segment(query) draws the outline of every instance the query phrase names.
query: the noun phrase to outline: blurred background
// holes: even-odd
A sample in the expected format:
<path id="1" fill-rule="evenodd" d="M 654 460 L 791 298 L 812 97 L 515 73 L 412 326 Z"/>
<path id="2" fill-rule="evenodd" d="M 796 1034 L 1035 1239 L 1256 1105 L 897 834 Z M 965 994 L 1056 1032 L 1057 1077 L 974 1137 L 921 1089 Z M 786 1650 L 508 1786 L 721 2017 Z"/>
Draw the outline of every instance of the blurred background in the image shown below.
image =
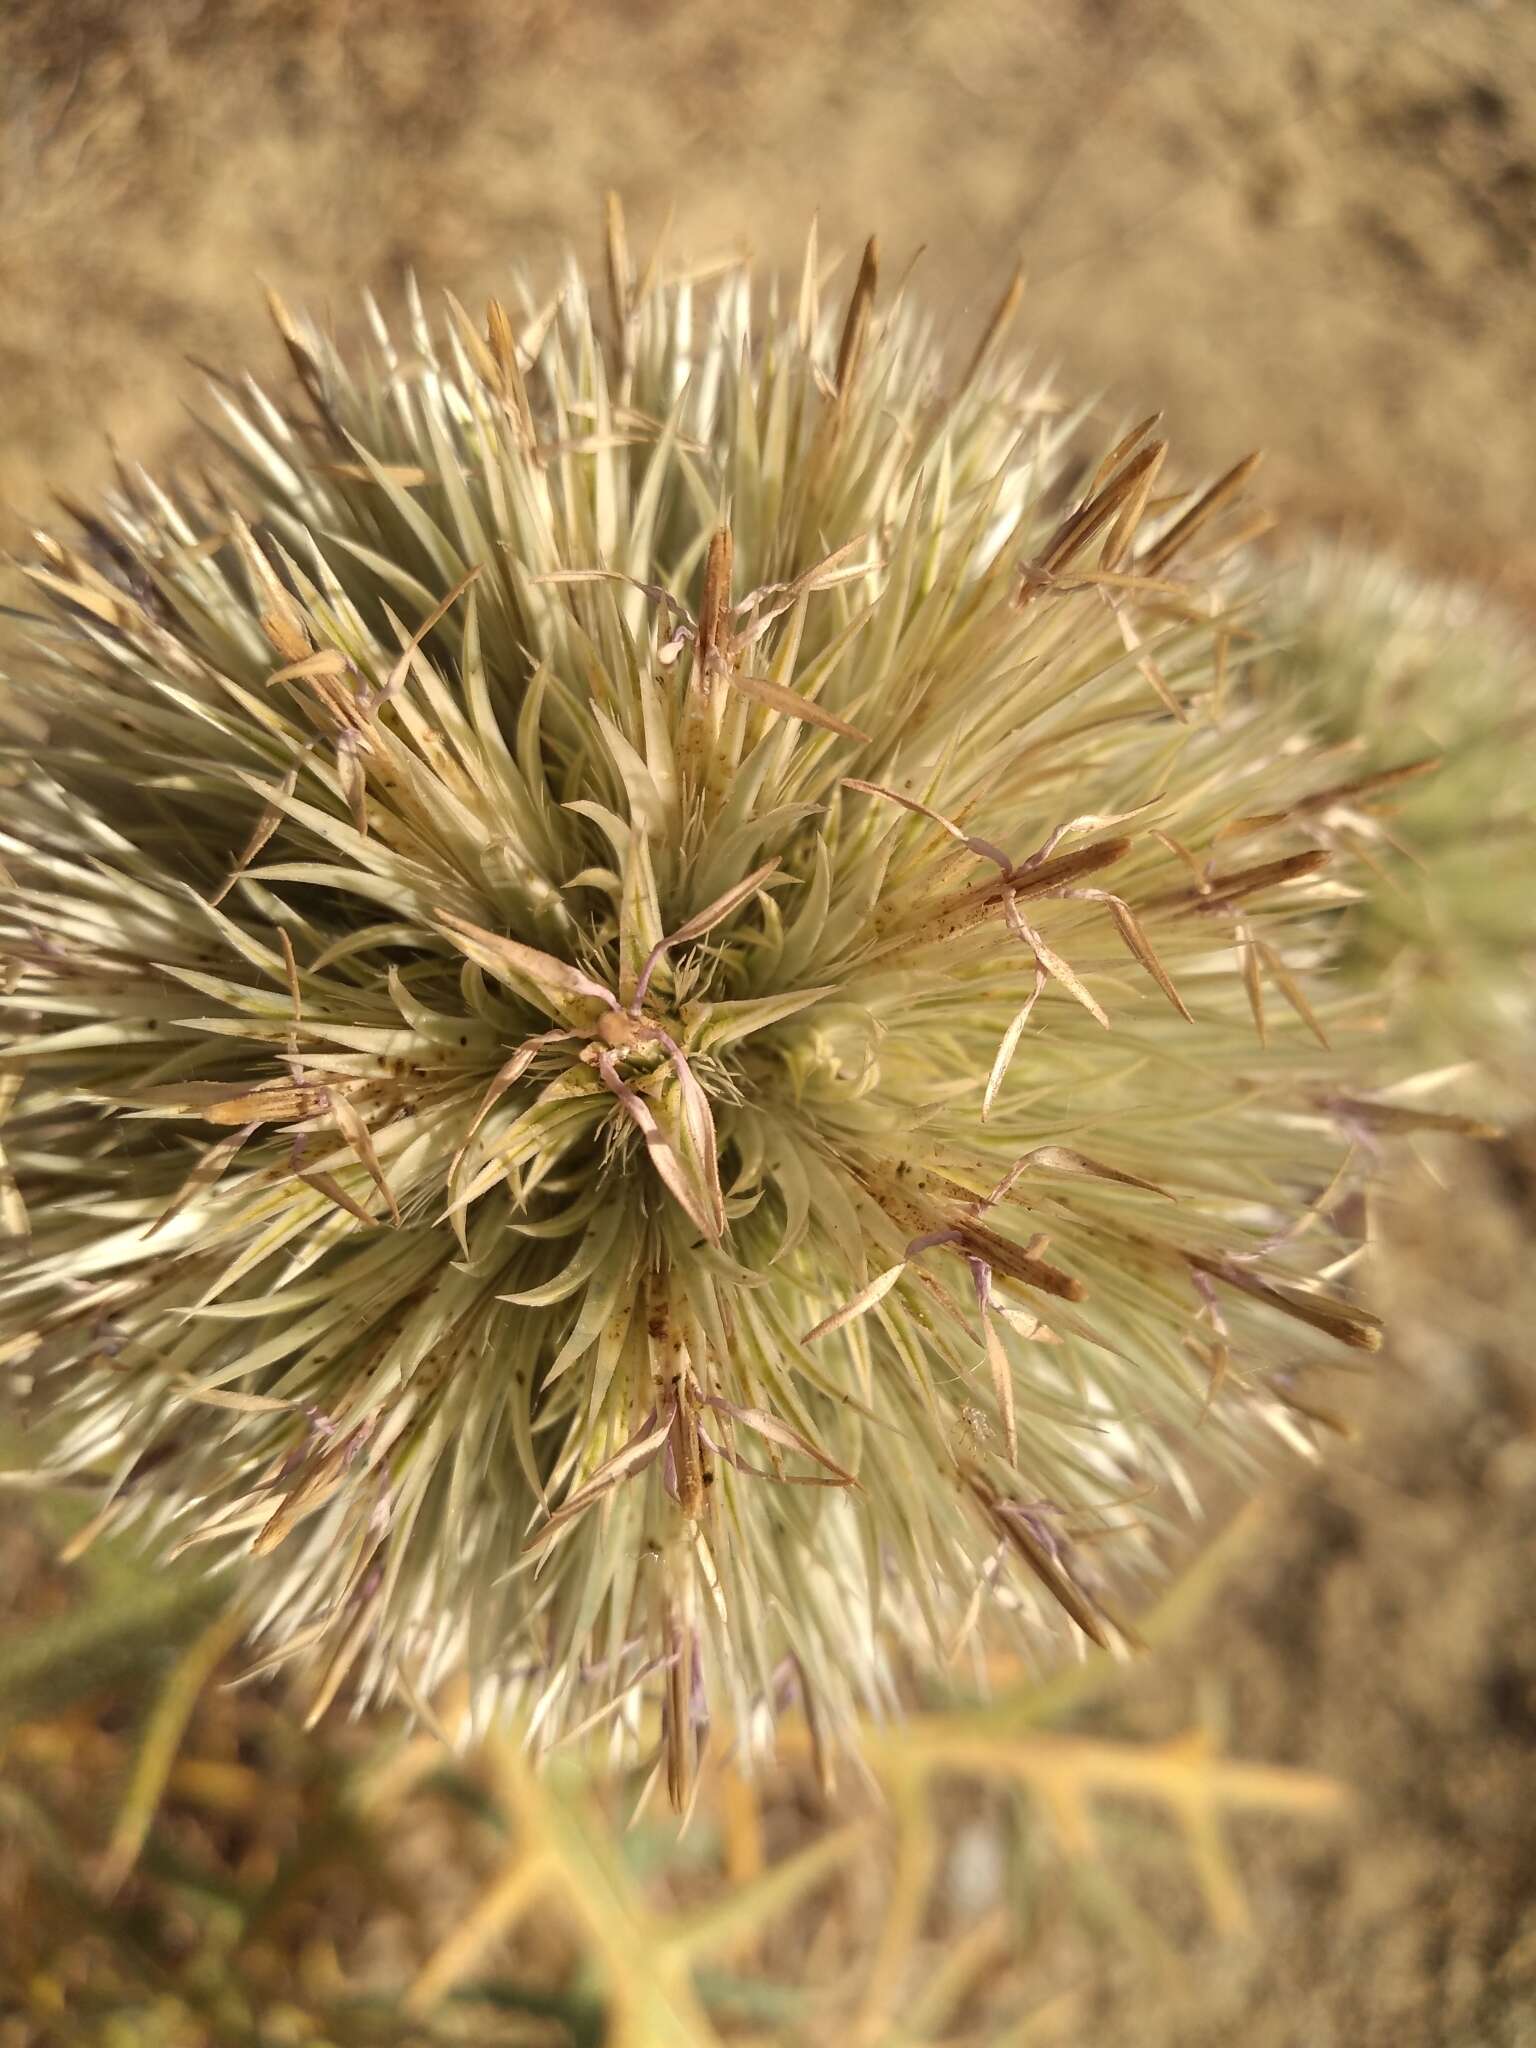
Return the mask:
<path id="1" fill-rule="evenodd" d="M 399 0 L 9 0 L 0 27 L 0 542 L 105 481 L 108 439 L 148 461 L 173 461 L 201 392 L 194 359 L 281 376 L 261 284 L 353 330 L 362 286 L 392 302 L 408 269 L 475 306 L 518 263 L 550 281 L 563 246 L 597 257 L 604 190 L 620 192 L 638 251 L 664 228 L 680 257 L 751 249 L 767 273 L 796 266 L 812 212 L 834 250 L 879 232 L 888 280 L 908 269 L 944 333 L 972 334 L 1017 261 L 1026 267 L 1028 344 L 1111 420 L 1160 406 L 1186 472 L 1266 449 L 1265 496 L 1287 521 L 1382 544 L 1422 571 L 1474 579 L 1526 614 L 1536 605 L 1536 11 L 1527 0 L 1010 0 L 734 0 Z M 885 1920 L 851 2040 L 1312 2044 L 1526 2048 L 1536 2040 L 1536 1601 L 1536 1378 L 1528 1361 L 1536 1149 L 1518 1129 L 1501 1145 L 1438 1152 L 1382 1204 L 1394 1351 L 1349 1407 L 1337 1455 L 1284 1481 L 1240 1524 L 1150 1665 L 1086 1682 L 1040 1715 L 1091 1757 L 1180 1755 L 1192 1728 L 1233 1755 L 1294 1769 L 1296 1798 L 1233 1795 L 1231 1868 L 1156 1777 L 1091 1841 L 994 1784 L 894 1766 L 895 1866 L 908 1917 Z M 59 1563 L 68 1521 L 23 1499 L 0 1524 L 7 1648 L 0 1672 L 0 2044 L 512 2040 L 693 2042 L 672 2007 L 607 2003 L 626 1938 L 692 1961 L 686 1917 L 805 1855 L 772 1937 L 752 1910 L 713 1930 L 708 2024 L 733 2037 L 822 2040 L 795 1998 L 845 1968 L 839 1933 L 879 1915 L 824 1844 L 874 1806 L 855 1786 L 827 1807 L 789 1761 L 782 1783 L 747 1791 L 724 1773 L 682 1851 L 661 1823 L 604 1850 L 602 1802 L 547 1813 L 504 1757 L 449 1774 L 387 1729 L 302 1734 L 279 1689 L 206 1690 L 227 1646 L 195 1590 L 124 1561 Z M 547 1829 L 571 1899 L 601 1891 L 611 1862 L 628 1888 L 605 1923 L 496 1885 L 506 1829 Z M 953 1963 L 956 1991 L 923 2034 L 897 2000 Z M 442 1944 L 466 1918 L 485 1938 L 444 1963 Z"/>
<path id="2" fill-rule="evenodd" d="M 564 243 L 595 254 L 602 191 L 620 190 L 640 246 L 675 212 L 676 246 L 701 254 L 749 245 L 768 268 L 796 263 L 813 210 L 827 246 L 856 249 L 878 230 L 890 278 L 907 265 L 942 322 L 967 332 L 1022 255 L 1036 344 L 1079 390 L 1165 405 L 1175 443 L 1192 463 L 1223 464 L 1255 444 L 1270 450 L 1269 487 L 1300 511 L 1357 521 L 1424 558 L 1536 590 L 1527 404 L 1536 316 L 1536 21 L 1527 0 L 1286 0 L 835 0 L 813 9 L 794 0 L 430 0 L 8 0 L 0 42 L 0 253 L 7 307 L 0 347 L 0 495 L 13 507 L 100 473 L 104 432 L 146 451 L 166 444 L 197 385 L 184 356 L 274 366 L 256 280 L 349 322 L 363 284 L 385 291 L 407 266 L 469 299 L 498 286 L 513 260 L 549 274 Z"/>

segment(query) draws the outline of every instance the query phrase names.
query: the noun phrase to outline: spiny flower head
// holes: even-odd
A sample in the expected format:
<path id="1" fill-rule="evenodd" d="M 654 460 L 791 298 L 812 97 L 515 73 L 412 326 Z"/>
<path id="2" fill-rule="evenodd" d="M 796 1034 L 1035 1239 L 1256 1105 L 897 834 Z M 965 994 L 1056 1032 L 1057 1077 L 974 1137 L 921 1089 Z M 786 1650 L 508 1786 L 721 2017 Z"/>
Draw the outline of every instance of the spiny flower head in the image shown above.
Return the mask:
<path id="1" fill-rule="evenodd" d="M 1529 1102 L 1536 1023 L 1536 911 L 1528 881 L 1536 858 L 1536 800 L 1531 693 L 1536 664 L 1531 636 L 1484 591 L 1427 580 L 1388 558 L 1337 545 L 1315 544 L 1281 572 L 1261 572 L 1261 611 L 1278 644 L 1255 673 L 1281 701 L 1296 705 L 1335 751 L 1341 779 L 1332 809 L 1316 813 L 1321 837 L 1373 862 L 1382 877 L 1360 906 L 1341 965 L 1393 998 L 1395 1036 L 1418 1065 L 1468 1056 L 1508 1100 Z"/>
<path id="2" fill-rule="evenodd" d="M 55 1465 L 104 1486 L 103 1516 L 234 1565 L 263 1654 L 309 1661 L 318 1696 L 426 1698 L 467 1665 L 483 1707 L 516 1696 L 536 1740 L 597 1726 L 621 1752 L 657 1729 L 675 1797 L 711 1714 L 753 1736 L 791 1696 L 826 1730 L 987 1631 L 1114 1641 L 1107 1558 L 1146 1546 L 1194 1440 L 1242 1462 L 1270 1435 L 1304 1438 L 1304 1368 L 1375 1348 L 1377 1325 L 1330 1282 L 1345 1136 L 1337 1053 L 1370 1006 L 1321 985 L 1344 890 L 1296 823 L 1322 774 L 1286 705 L 1227 687 L 1244 643 L 1203 585 L 1247 464 L 1206 492 L 1168 497 L 1150 421 L 1076 471 L 1073 417 L 1000 347 L 1015 290 L 955 378 L 910 308 L 879 309 L 872 246 L 842 318 L 823 314 L 814 246 L 795 308 L 754 302 L 749 276 L 634 281 L 616 235 L 605 309 L 573 274 L 549 302 L 376 333 L 361 369 L 278 308 L 303 397 L 289 409 L 248 383 L 220 384 L 202 484 L 171 490 L 133 468 L 75 545 L 44 539 L 31 578 L 47 608 L 13 656 L 5 950 L 11 962 L 10 1216 L 33 1231 L 0 1295 L 0 1336 L 56 1427 Z M 1281 1008 L 1262 1043 L 1253 1020 L 1267 986 Z"/>

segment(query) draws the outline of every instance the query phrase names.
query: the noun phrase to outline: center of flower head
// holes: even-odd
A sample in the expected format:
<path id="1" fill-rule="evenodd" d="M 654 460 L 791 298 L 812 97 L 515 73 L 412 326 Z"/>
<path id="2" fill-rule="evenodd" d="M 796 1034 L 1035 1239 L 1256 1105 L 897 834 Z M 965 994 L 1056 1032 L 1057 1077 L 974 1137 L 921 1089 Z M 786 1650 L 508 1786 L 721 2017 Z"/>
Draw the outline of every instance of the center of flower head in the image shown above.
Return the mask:
<path id="1" fill-rule="evenodd" d="M 646 1016 L 636 1016 L 616 1008 L 602 1012 L 595 1029 L 595 1037 L 613 1051 L 640 1054 L 658 1052 L 665 1037 L 676 1038 L 681 1028 L 674 1023 L 669 1030 L 659 1021 Z"/>
<path id="2" fill-rule="evenodd" d="M 757 898 L 781 867 L 777 857 L 763 864 L 662 935 L 652 937 L 659 922 L 650 890 L 649 933 L 624 932 L 616 987 L 607 985 L 570 961 L 476 926 L 444 910 L 437 913 L 438 928 L 468 959 L 549 1019 L 549 1027 L 524 1039 L 497 1073 L 449 1170 L 450 1214 L 461 1217 L 468 1204 L 497 1177 L 494 1164 L 466 1184 L 461 1174 L 477 1132 L 493 1107 L 548 1046 L 575 1048 L 575 1069 L 588 1068 L 640 1136 L 666 1190 L 710 1243 L 720 1243 L 726 1227 L 714 1113 L 694 1056 L 707 1056 L 711 1003 L 690 1000 L 681 1018 L 646 1006 L 658 973 L 669 966 L 673 1000 L 694 983 L 670 958 L 725 926 Z M 778 1007 L 771 1002 L 761 1017 L 735 1015 L 725 1030 L 735 1037 L 817 998 L 815 989 Z M 571 1092 L 571 1068 L 540 1099 Z M 673 1086 L 657 1080 L 669 1068 Z"/>

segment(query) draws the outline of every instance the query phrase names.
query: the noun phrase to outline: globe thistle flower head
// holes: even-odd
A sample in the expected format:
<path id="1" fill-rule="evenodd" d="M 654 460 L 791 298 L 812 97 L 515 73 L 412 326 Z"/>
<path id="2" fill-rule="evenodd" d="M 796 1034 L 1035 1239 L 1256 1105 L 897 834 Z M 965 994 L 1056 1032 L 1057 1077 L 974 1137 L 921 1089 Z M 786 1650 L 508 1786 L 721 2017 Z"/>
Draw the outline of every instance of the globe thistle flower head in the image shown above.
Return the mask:
<path id="1" fill-rule="evenodd" d="M 829 1732 L 991 1630 L 1043 1653 L 1057 1636 L 1117 1642 L 1107 1556 L 1145 1549 L 1195 1439 L 1241 1464 L 1271 1436 L 1305 1441 L 1302 1370 L 1374 1349 L 1378 1328 L 1336 1280 L 1340 1054 L 1370 1005 L 1322 985 L 1344 889 L 1295 822 L 1319 773 L 1287 707 L 1225 688 L 1242 641 L 1202 586 L 1244 468 L 1206 492 L 1168 497 L 1150 421 L 1073 482 L 1075 419 L 1000 344 L 1013 293 L 956 379 L 908 306 L 880 307 L 872 247 L 846 306 L 823 310 L 814 245 L 796 304 L 755 301 L 748 274 L 634 281 L 616 236 L 605 308 L 573 272 L 549 302 L 375 330 L 361 367 L 278 308 L 300 389 L 293 404 L 220 383 L 204 484 L 178 491 L 132 468 L 75 545 L 44 539 L 31 579 L 47 609 L 13 657 L 5 947 L 11 962 L 11 1201 L 33 1230 L 0 1295 L 0 1338 L 58 1428 L 55 1466 L 103 1487 L 103 1515 L 235 1572 L 260 1657 L 307 1662 L 319 1710 L 340 1691 L 421 1702 L 467 1666 L 481 1711 L 515 1698 L 536 1742 L 593 1730 L 622 1754 L 658 1732 L 677 1799 L 711 1715 L 756 1739 L 789 1697 Z"/>
<path id="2" fill-rule="evenodd" d="M 1536 1023 L 1536 918 L 1526 880 L 1536 859 L 1536 778 L 1531 769 L 1529 686 L 1536 666 L 1530 635 L 1484 591 L 1422 579 L 1389 558 L 1338 545 L 1315 544 L 1280 571 L 1259 571 L 1264 625 L 1278 642 L 1259 673 L 1281 700 L 1298 706 L 1335 753 L 1348 780 L 1344 801 L 1319 821 L 1333 839 L 1375 863 L 1381 876 L 1355 918 L 1343 967 L 1393 997 L 1394 1032 L 1407 1057 L 1423 1065 L 1471 1056 L 1485 1090 L 1512 1106 L 1529 1102 Z M 1349 799 L 1364 790 L 1379 799 L 1375 815 L 1365 816 Z"/>

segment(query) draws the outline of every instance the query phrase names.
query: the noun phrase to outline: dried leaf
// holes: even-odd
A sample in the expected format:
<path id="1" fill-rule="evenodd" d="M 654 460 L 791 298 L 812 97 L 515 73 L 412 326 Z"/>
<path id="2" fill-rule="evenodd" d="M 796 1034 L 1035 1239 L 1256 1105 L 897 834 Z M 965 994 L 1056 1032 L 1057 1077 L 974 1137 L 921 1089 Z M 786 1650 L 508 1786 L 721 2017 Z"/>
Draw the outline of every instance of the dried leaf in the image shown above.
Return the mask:
<path id="1" fill-rule="evenodd" d="M 1011 896 L 1006 900 L 1009 924 L 1034 955 L 1037 965 L 1053 978 L 1089 1012 L 1103 1028 L 1109 1029 L 1108 1017 L 1068 964 L 1055 954 L 1035 929 L 1025 920 Z"/>
<path id="2" fill-rule="evenodd" d="M 283 780 L 279 800 L 268 803 L 260 814 L 248 842 L 238 856 L 228 877 L 209 901 L 210 907 L 217 907 L 276 831 L 283 817 L 283 805 L 294 795 L 299 771 L 295 765 L 288 770 Z"/>
<path id="3" fill-rule="evenodd" d="M 265 679 L 268 685 L 297 680 L 336 679 L 350 673 L 352 665 L 345 653 L 337 648 L 325 648 L 310 653 L 270 673 Z"/>
<path id="4" fill-rule="evenodd" d="M 835 733 L 842 737 L 863 743 L 870 743 L 870 735 L 792 689 L 765 676 L 728 669 L 724 676 L 729 685 L 748 697 L 784 715 Z"/>
<path id="5" fill-rule="evenodd" d="M 1104 891 L 1103 896 L 1121 937 L 1133 955 L 1151 976 L 1176 1012 L 1188 1022 L 1194 1021 L 1186 1006 L 1128 905 L 1117 896 Z"/>
<path id="6" fill-rule="evenodd" d="M 742 881 L 724 892 L 710 904 L 686 920 L 662 942 L 668 948 L 703 937 L 719 923 L 745 904 L 780 867 L 780 860 L 776 857 L 762 865 Z"/>
<path id="7" fill-rule="evenodd" d="M 1154 574 L 1168 563 L 1221 508 L 1237 495 L 1262 461 L 1262 452 L 1254 452 L 1241 460 L 1207 489 L 1163 537 L 1137 559 L 1137 566 L 1143 573 Z"/>
<path id="8" fill-rule="evenodd" d="M 994 1392 L 1003 1421 L 1007 1459 L 1010 1464 L 1017 1464 L 1018 1444 L 1014 1389 L 1011 1366 L 1001 1339 L 989 1315 L 983 1311 L 983 1332 Z"/>
<path id="9" fill-rule="evenodd" d="M 458 581 L 403 642 L 403 650 L 390 672 L 385 684 L 383 694 L 386 698 L 395 694 L 402 685 L 421 643 L 481 575 L 481 565 L 475 565 Z"/>
<path id="10" fill-rule="evenodd" d="M 1046 983 L 1047 975 L 1043 966 L 1037 963 L 1034 986 L 1027 1000 L 1009 1024 L 999 1045 L 985 1090 L 982 1109 L 982 1121 L 987 1120 L 1037 1000 Z"/>
<path id="11" fill-rule="evenodd" d="M 800 1342 L 807 1345 L 861 1317 L 889 1293 L 906 1269 L 907 1261 L 902 1261 L 881 1273 L 848 1302 L 805 1333 Z"/>
<path id="12" fill-rule="evenodd" d="M 606 274 L 613 325 L 622 356 L 631 310 L 631 270 L 622 204 L 619 194 L 611 189 L 605 197 L 605 238 Z"/>
<path id="13" fill-rule="evenodd" d="M 220 1387 L 203 1387 L 190 1380 L 181 1380 L 176 1383 L 184 1398 L 198 1404 L 227 1409 L 235 1412 L 256 1414 L 290 1412 L 298 1405 L 293 1401 L 275 1397 L 252 1394 Z"/>
<path id="14" fill-rule="evenodd" d="M 1314 873 L 1327 865 L 1331 856 L 1326 849 L 1315 848 L 1241 870 L 1206 876 L 1203 885 L 1166 893 L 1143 906 L 1143 910 L 1179 910 L 1203 912 L 1219 912 L 1266 888 L 1278 886 Z"/>
<path id="15" fill-rule="evenodd" d="M 833 1475 L 836 1484 L 853 1487 L 858 1486 L 855 1477 L 801 1433 L 783 1420 L 762 1409 L 742 1407 L 712 1399 L 710 1405 L 728 1414 L 737 1422 L 783 1448 L 797 1451 L 810 1458 Z"/>
<path id="16" fill-rule="evenodd" d="M 1113 520 L 1127 502 L 1133 500 L 1144 477 L 1163 461 L 1167 444 L 1158 441 L 1134 454 L 1126 464 L 1061 523 L 1032 564 L 1025 566 L 1015 604 L 1023 610 L 1041 589 L 1048 589 L 1053 578 Z"/>
<path id="17" fill-rule="evenodd" d="M 1181 723 L 1188 723 L 1188 714 L 1173 694 L 1157 665 L 1142 649 L 1141 638 L 1123 607 L 1111 602 L 1110 607 L 1126 651 L 1135 655 L 1137 668 L 1152 688 L 1165 710 Z"/>
<path id="18" fill-rule="evenodd" d="M 957 387 L 960 392 L 969 389 L 1013 323 L 1024 294 L 1025 274 L 1021 264 L 1015 271 L 981 333 L 966 369 Z"/>
<path id="19" fill-rule="evenodd" d="M 367 1226 L 376 1227 L 378 1220 L 367 1212 L 329 1173 L 299 1170 L 295 1177 Z"/>
<path id="20" fill-rule="evenodd" d="M 1305 1292 L 1299 1288 L 1266 1279 L 1238 1265 L 1186 1251 L 1185 1258 L 1191 1266 L 1262 1303 L 1291 1316 L 1355 1349 L 1377 1351 L 1382 1344 L 1383 1327 L 1380 1319 L 1369 1311 L 1335 1297 Z"/>
<path id="21" fill-rule="evenodd" d="M 248 1121 L 240 1129 L 209 1147 L 181 1185 L 168 1208 L 144 1228 L 143 1236 L 151 1236 L 167 1226 L 195 1194 L 211 1189 L 218 1181 L 227 1165 L 247 1140 L 259 1127 L 259 1121 Z"/>
<path id="22" fill-rule="evenodd" d="M 197 1106 L 195 1112 L 203 1121 L 219 1125 L 255 1124 L 266 1122 L 288 1122 L 321 1114 L 326 1105 L 326 1089 L 276 1082 L 254 1090 Z"/>
<path id="23" fill-rule="evenodd" d="M 563 1031 L 552 1031 L 538 1034 L 525 1042 L 497 1072 L 493 1078 L 449 1166 L 447 1179 L 450 1186 L 454 1183 L 473 1139 L 494 1106 L 527 1070 L 541 1049 L 550 1044 L 567 1040 L 571 1035 Z"/>
<path id="24" fill-rule="evenodd" d="M 494 299 L 488 302 L 486 319 L 487 343 L 497 369 L 501 396 L 510 406 L 518 422 L 525 449 L 534 450 L 536 434 L 526 387 L 509 318 L 502 303 Z"/>
<path id="25" fill-rule="evenodd" d="M 296 957 L 290 935 L 285 926 L 279 926 L 278 933 L 284 960 L 285 975 L 292 1005 L 295 1026 L 302 1022 L 302 1002 Z"/>
<path id="26" fill-rule="evenodd" d="M 264 1523 L 251 1544 L 251 1554 L 258 1557 L 267 1555 L 279 1546 L 302 1520 L 325 1504 L 343 1484 L 347 1454 L 345 1446 L 338 1446 L 316 1462 Z"/>
<path id="27" fill-rule="evenodd" d="M 1064 1301 L 1076 1301 L 1084 1298 L 1086 1290 L 1077 1278 L 1037 1256 L 1041 1240 L 1035 1240 L 1030 1247 L 1022 1248 L 970 1218 L 957 1229 L 957 1242 L 962 1253 L 982 1259 L 993 1272 Z"/>
<path id="28" fill-rule="evenodd" d="M 680 1087 L 683 1129 L 696 1165 L 703 1178 L 705 1204 L 711 1241 L 718 1242 L 724 1235 L 726 1220 L 718 1164 L 718 1143 L 713 1115 L 708 1096 L 698 1081 L 681 1049 L 668 1041 L 669 1056 Z"/>
<path id="29" fill-rule="evenodd" d="M 871 236 L 866 244 L 840 337 L 833 380 L 835 393 L 840 402 L 846 399 L 856 376 L 866 342 L 878 280 L 879 256 L 877 237 Z"/>
<path id="30" fill-rule="evenodd" d="M 962 829 L 940 813 L 922 801 L 883 785 L 853 777 L 842 777 L 841 786 L 858 792 L 880 797 L 936 824 L 957 842 L 965 844 L 968 838 Z"/>
<path id="31" fill-rule="evenodd" d="M 565 961 L 502 935 L 491 933 L 439 907 L 432 912 L 437 925 L 460 951 L 496 978 L 515 987 L 531 983 L 557 1012 L 566 1013 L 572 1001 L 596 1001 L 611 1009 L 617 1006 L 611 991 Z"/>
<path id="32" fill-rule="evenodd" d="M 550 1515 L 548 1520 L 524 1545 L 524 1555 L 535 1555 L 549 1547 L 570 1524 L 629 1475 L 641 1469 L 662 1452 L 677 1411 L 674 1403 L 659 1417 L 653 1413 L 639 1431 L 598 1467 L 589 1480 L 572 1492 Z"/>
<path id="33" fill-rule="evenodd" d="M 1256 946 L 1262 964 L 1290 1006 L 1306 1025 L 1323 1049 L 1329 1049 L 1329 1040 L 1302 989 L 1276 950 L 1265 942 L 1257 941 Z"/>
<path id="34" fill-rule="evenodd" d="M 1235 939 L 1241 950 L 1241 970 L 1243 983 L 1259 1044 L 1264 1048 L 1268 1044 L 1262 979 L 1257 945 L 1245 926 L 1239 925 L 1235 929 Z"/>
<path id="35" fill-rule="evenodd" d="M 730 526 L 723 525 L 712 535 L 706 559 L 695 639 L 695 680 L 705 685 L 715 673 L 716 656 L 725 662 L 731 649 L 731 586 L 734 544 Z"/>
<path id="36" fill-rule="evenodd" d="M 641 1133 L 660 1179 L 707 1241 L 718 1243 L 723 1232 L 723 1213 L 717 1215 L 708 1185 L 698 1186 L 660 1126 L 648 1101 L 623 1081 L 610 1054 L 604 1053 L 598 1063 L 602 1078 Z"/>
<path id="37" fill-rule="evenodd" d="M 1079 1151 L 1055 1145 L 1046 1145 L 1032 1149 L 1020 1165 L 1038 1165 L 1052 1171 L 1095 1178 L 1131 1187 L 1172 1200 L 1177 1199 L 1154 1182 L 1094 1160 Z"/>
<path id="38" fill-rule="evenodd" d="M 1301 800 L 1292 807 L 1291 815 L 1298 816 L 1327 810 L 1338 804 L 1347 804 L 1438 770 L 1442 764 L 1442 757 L 1437 755 L 1420 758 L 1393 768 L 1370 773 L 1351 780 L 1332 785 Z"/>
<path id="39" fill-rule="evenodd" d="M 1439 1132 L 1484 1140 L 1497 1140 L 1502 1134 L 1499 1126 L 1467 1115 L 1419 1109 L 1411 1105 L 1393 1104 L 1358 1098 L 1337 1097 L 1330 1100 L 1329 1107 L 1355 1124 L 1390 1135 L 1401 1135 L 1419 1132 Z"/>
<path id="40" fill-rule="evenodd" d="M 329 1106 L 342 1133 L 384 1198 L 396 1228 L 401 1226 L 401 1216 L 398 1204 L 379 1162 L 368 1127 L 357 1108 L 345 1094 L 332 1090 L 329 1096 Z"/>

